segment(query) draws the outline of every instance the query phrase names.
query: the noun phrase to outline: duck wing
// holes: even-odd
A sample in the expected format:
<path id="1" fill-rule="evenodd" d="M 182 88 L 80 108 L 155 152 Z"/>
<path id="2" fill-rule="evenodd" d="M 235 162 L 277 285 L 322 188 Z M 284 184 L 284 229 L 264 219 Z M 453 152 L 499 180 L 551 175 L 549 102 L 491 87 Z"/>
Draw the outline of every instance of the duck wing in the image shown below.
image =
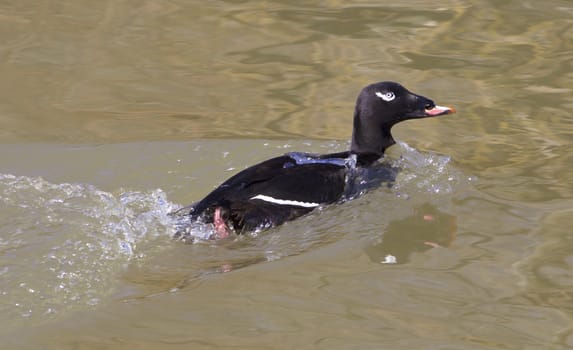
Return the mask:
<path id="1" fill-rule="evenodd" d="M 227 180 L 192 207 L 189 213 L 194 216 L 200 215 L 209 208 L 228 205 L 233 202 L 260 201 L 282 206 L 292 206 L 311 207 L 334 202 L 339 199 L 344 190 L 345 182 L 345 175 L 347 168 L 343 165 L 320 161 L 316 162 L 303 162 L 290 155 L 283 155 L 265 161 L 241 171 Z"/>

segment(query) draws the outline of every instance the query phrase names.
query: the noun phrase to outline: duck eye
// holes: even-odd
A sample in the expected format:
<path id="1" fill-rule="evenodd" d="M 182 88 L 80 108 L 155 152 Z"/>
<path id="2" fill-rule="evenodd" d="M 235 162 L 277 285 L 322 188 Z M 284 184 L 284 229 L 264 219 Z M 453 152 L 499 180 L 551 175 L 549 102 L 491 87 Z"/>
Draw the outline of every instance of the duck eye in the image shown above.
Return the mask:
<path id="1" fill-rule="evenodd" d="M 375 93 L 377 97 L 381 98 L 383 100 L 388 102 L 393 100 L 395 99 L 395 95 L 393 92 L 389 91 L 384 93 L 378 92 Z"/>

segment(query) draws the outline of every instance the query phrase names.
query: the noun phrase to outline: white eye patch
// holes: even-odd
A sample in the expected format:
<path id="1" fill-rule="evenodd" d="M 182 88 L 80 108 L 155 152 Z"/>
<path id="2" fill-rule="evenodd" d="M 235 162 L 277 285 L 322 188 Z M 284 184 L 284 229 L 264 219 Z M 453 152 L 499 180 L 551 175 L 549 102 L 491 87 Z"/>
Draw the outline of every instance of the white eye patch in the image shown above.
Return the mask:
<path id="1" fill-rule="evenodd" d="M 375 93 L 377 97 L 381 98 L 383 100 L 388 102 L 393 100 L 395 99 L 395 95 L 393 92 L 389 91 L 384 93 L 378 92 Z"/>

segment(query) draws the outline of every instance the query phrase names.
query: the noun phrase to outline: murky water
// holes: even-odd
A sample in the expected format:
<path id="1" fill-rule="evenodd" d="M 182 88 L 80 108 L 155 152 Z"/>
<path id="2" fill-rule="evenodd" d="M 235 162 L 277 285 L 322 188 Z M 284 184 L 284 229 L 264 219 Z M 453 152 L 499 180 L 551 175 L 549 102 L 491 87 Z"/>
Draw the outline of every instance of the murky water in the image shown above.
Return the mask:
<path id="1" fill-rule="evenodd" d="M 112 349 L 265 348 L 392 349 L 565 349 L 573 347 L 573 161 L 570 150 L 573 133 L 573 5 L 568 1 L 476 1 L 328 2 L 312 5 L 296 1 L 264 2 L 103 1 L 90 3 L 49 1 L 0 3 L 0 259 L 0 335 L 5 348 Z M 273 230 L 222 242 L 200 241 L 189 245 L 172 239 L 175 223 L 170 211 L 199 199 L 234 172 L 263 159 L 290 151 L 330 152 L 347 149 L 355 97 L 362 86 L 378 80 L 398 80 L 411 90 L 458 109 L 457 115 L 400 124 L 393 132 L 401 142 L 390 150 L 389 158 L 404 169 L 393 188 L 383 188 L 344 205 L 329 207 Z"/>

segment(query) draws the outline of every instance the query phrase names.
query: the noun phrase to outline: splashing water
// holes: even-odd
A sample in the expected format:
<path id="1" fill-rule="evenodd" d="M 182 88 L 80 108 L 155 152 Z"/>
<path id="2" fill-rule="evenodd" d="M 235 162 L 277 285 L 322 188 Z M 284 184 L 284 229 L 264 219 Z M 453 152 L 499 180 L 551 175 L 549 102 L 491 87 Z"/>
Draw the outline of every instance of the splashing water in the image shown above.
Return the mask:
<path id="1" fill-rule="evenodd" d="M 404 196 L 408 197 L 410 193 L 416 192 L 421 193 L 428 193 L 434 195 L 445 195 L 453 193 L 456 188 L 461 185 L 476 180 L 471 177 L 464 177 L 462 173 L 450 165 L 451 157 L 433 153 L 421 152 L 403 142 L 400 142 L 396 145 L 400 148 L 401 154 L 400 158 L 394 161 L 393 165 L 399 167 L 401 171 L 394 186 L 394 191 L 400 196 Z"/>
<path id="2" fill-rule="evenodd" d="M 160 190 L 145 192 L 124 192 L 117 195 L 99 190 L 92 185 L 72 184 L 52 184 L 40 178 L 0 174 L 0 283 L 0 295 L 4 301 L 0 307 L 2 317 L 12 318 L 16 316 L 29 319 L 49 318 L 65 310 L 95 305 L 113 288 L 113 278 L 129 260 L 143 257 L 145 250 L 138 247 L 162 239 L 166 241 L 173 232 L 169 214 L 175 206 L 167 201 L 165 193 Z"/>

